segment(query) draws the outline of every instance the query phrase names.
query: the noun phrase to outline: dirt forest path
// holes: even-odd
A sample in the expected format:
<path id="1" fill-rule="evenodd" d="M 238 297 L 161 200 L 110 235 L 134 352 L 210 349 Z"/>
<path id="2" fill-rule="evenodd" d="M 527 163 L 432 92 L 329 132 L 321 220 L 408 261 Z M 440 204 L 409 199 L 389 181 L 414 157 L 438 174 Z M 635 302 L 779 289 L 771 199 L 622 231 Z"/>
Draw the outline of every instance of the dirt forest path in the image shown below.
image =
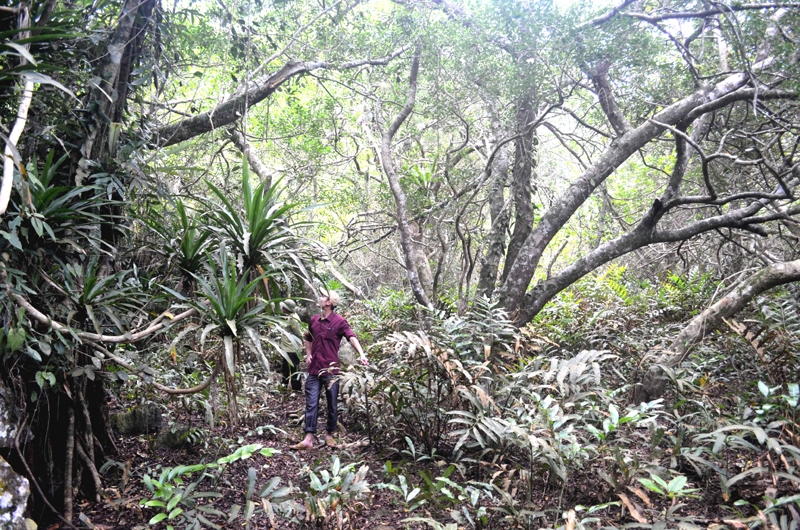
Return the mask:
<path id="1" fill-rule="evenodd" d="M 280 477 L 280 486 L 298 486 L 307 490 L 310 471 L 320 467 L 331 469 L 333 456 L 338 456 L 342 466 L 351 463 L 369 466 L 368 483 L 382 482 L 382 470 L 386 459 L 370 447 L 363 433 L 350 433 L 344 426 L 340 429 L 337 448 L 327 447 L 324 442 L 324 396 L 320 403 L 321 411 L 316 445 L 313 451 L 293 451 L 289 447 L 302 438 L 304 399 L 302 392 L 267 394 L 261 403 L 253 404 L 261 410 L 251 412 L 249 421 L 232 434 L 224 425 L 212 429 L 202 428 L 203 440 L 187 448 L 173 449 L 155 446 L 154 436 L 117 437 L 119 453 L 113 457 L 115 465 L 109 466 L 104 475 L 108 494 L 99 504 L 83 500 L 76 511 L 83 523 L 99 529 L 121 529 L 166 528 L 166 524 L 147 525 L 156 510 L 139 505 L 140 501 L 152 498 L 143 481 L 145 473 L 154 479 L 166 468 L 214 461 L 232 453 L 236 448 L 251 444 L 259 444 L 276 450 L 272 456 L 263 456 L 257 452 L 249 458 L 233 462 L 218 476 L 210 476 L 197 487 L 198 491 L 219 493 L 221 497 L 212 499 L 214 508 L 229 514 L 234 504 L 243 505 L 249 467 L 255 468 L 257 478 L 256 493 L 274 477 Z M 393 506 L 391 493 L 372 487 L 369 496 L 353 506 L 353 528 L 389 529 L 407 527 L 401 520 L 409 516 L 403 506 Z M 299 528 L 300 524 L 278 517 L 273 526 L 260 505 L 251 520 L 250 529 Z M 203 426 L 203 418 L 192 416 L 174 406 L 175 421 L 184 424 Z M 346 424 L 348 420 L 346 410 L 341 419 Z M 237 519 L 231 526 L 241 526 L 241 519 Z"/>

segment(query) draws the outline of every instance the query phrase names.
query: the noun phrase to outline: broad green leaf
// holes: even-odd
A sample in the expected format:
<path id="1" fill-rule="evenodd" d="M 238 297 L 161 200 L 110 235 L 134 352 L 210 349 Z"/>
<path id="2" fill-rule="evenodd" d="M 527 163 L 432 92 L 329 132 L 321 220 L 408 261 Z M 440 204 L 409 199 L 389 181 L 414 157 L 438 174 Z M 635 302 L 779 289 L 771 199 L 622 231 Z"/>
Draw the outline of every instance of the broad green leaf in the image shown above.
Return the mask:
<path id="1" fill-rule="evenodd" d="M 638 478 L 639 482 L 643 484 L 646 488 L 652 491 L 661 495 L 665 495 L 665 491 L 660 488 L 653 481 L 649 479 L 643 478 Z"/>
<path id="2" fill-rule="evenodd" d="M 168 518 L 168 514 L 164 513 L 160 513 L 152 517 L 147 524 L 154 525 Z"/>
<path id="3" fill-rule="evenodd" d="M 675 477 L 669 482 L 668 487 L 668 492 L 672 493 L 676 493 L 682 490 L 687 482 L 687 477 L 682 475 L 678 475 L 680 476 Z"/>

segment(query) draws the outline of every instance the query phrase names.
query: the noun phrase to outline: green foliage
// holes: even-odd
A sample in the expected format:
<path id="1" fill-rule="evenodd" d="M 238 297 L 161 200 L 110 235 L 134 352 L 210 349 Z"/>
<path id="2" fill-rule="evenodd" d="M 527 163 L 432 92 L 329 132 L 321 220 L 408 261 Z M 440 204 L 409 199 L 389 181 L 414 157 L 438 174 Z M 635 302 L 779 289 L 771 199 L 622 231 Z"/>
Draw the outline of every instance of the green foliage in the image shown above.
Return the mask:
<path id="1" fill-rule="evenodd" d="M 270 188 L 265 188 L 265 182 L 252 189 L 248 166 L 244 163 L 242 177 L 242 190 L 243 210 L 231 201 L 226 193 L 210 182 L 205 182 L 219 202 L 210 204 L 208 215 L 213 227 L 232 248 L 243 270 L 254 270 L 259 267 L 268 271 L 281 272 L 288 286 L 291 286 L 291 277 L 296 276 L 304 278 L 310 278 L 301 259 L 304 249 L 296 230 L 301 229 L 304 223 L 292 223 L 289 218 L 297 208 L 297 204 L 283 203 L 279 200 L 280 181 L 275 182 Z"/>
<path id="2" fill-rule="evenodd" d="M 692 496 L 698 489 L 692 489 L 686 487 L 688 479 L 684 475 L 679 475 L 671 479 L 668 483 L 663 479 L 657 475 L 651 473 L 650 479 L 642 478 L 638 479 L 647 489 L 660 495 L 668 498 L 673 499 Z"/>
<path id="3" fill-rule="evenodd" d="M 231 454 L 207 464 L 181 465 L 163 468 L 158 478 L 151 478 L 147 473 L 143 477 L 143 483 L 151 495 L 149 499 L 141 498 L 140 505 L 156 509 L 157 513 L 147 523 L 151 525 L 166 521 L 168 529 L 181 528 L 222 528 L 210 519 L 223 517 L 228 525 L 236 520 L 241 509 L 240 505 L 233 505 L 229 514 L 214 508 L 212 499 L 219 498 L 223 495 L 213 491 L 200 492 L 196 490 L 206 477 L 215 478 L 209 471 L 216 470 L 216 481 L 221 476 L 227 466 L 235 462 L 248 459 L 257 454 L 267 457 L 272 456 L 276 451 L 259 444 L 250 444 L 239 448 Z M 276 505 L 280 506 L 289 501 L 287 497 L 288 489 L 276 489 L 278 482 L 274 477 L 258 496 L 267 500 L 270 511 Z M 248 472 L 248 483 L 246 495 L 247 506 L 243 517 L 248 528 L 255 505 L 250 499 L 255 487 L 255 471 Z M 195 473 L 201 473 L 195 481 L 188 482 Z"/>
<path id="4" fill-rule="evenodd" d="M 50 151 L 41 165 L 35 155 L 27 167 L 27 185 L 22 193 L 9 209 L 8 231 L 0 231 L 5 239 L 5 244 L 27 253 L 41 253 L 59 248 L 63 251 L 82 250 L 82 245 L 89 245 L 96 251 L 107 252 L 96 231 L 96 225 L 112 221 L 99 214 L 102 207 L 111 204 L 103 195 L 103 190 L 98 186 L 67 186 L 57 184 L 65 177 L 58 171 L 67 158 L 66 154 L 55 161 L 55 151 Z"/>
<path id="5" fill-rule="evenodd" d="M 403 474 L 398 474 L 392 483 L 379 483 L 374 486 L 380 489 L 388 489 L 400 495 L 400 500 L 405 506 L 407 511 L 411 512 L 415 510 L 426 503 L 427 499 L 420 497 L 421 488 L 417 486 L 409 485 L 409 479 Z M 389 469 L 393 468 L 391 462 L 386 462 Z M 393 483 L 395 479 L 397 484 Z"/>
<path id="6" fill-rule="evenodd" d="M 334 522 L 340 530 L 346 524 L 350 525 L 353 512 L 359 508 L 359 501 L 370 492 L 369 485 L 366 476 L 369 470 L 368 466 L 363 465 L 356 471 L 357 462 L 343 465 L 335 454 L 331 460 L 330 468 L 322 466 L 308 473 L 310 487 L 304 498 L 307 522 L 317 524 L 330 524 Z"/>
<path id="7" fill-rule="evenodd" d="M 247 275 L 240 275 L 237 271 L 236 264 L 229 260 L 227 250 L 219 249 L 219 267 L 210 259 L 207 264 L 209 273 L 208 278 L 196 277 L 200 288 L 199 295 L 208 302 L 208 306 L 201 303 L 193 304 L 199 311 L 203 312 L 218 330 L 222 336 L 238 337 L 241 330 L 265 318 L 264 311 L 265 304 L 258 301 L 254 294 L 263 277 L 258 277 L 250 282 Z M 249 302 L 258 302 L 253 305 Z"/>
<path id="8" fill-rule="evenodd" d="M 144 222 L 160 238 L 158 251 L 166 257 L 169 265 L 175 264 L 184 275 L 185 279 L 190 281 L 194 275 L 200 274 L 206 263 L 208 253 L 212 252 L 217 244 L 211 237 L 213 233 L 209 228 L 199 223 L 196 217 L 190 218 L 183 200 L 177 199 L 175 203 L 175 211 L 177 218 L 170 224 L 164 224 L 164 216 L 160 215 L 156 218 L 143 218 Z"/>

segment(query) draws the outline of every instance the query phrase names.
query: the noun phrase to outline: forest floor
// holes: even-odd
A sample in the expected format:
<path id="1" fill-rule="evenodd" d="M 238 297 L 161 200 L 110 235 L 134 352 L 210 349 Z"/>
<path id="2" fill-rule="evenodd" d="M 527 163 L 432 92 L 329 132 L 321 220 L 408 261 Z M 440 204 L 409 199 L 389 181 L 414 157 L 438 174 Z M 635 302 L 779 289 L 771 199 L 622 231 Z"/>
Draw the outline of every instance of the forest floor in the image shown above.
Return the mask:
<path id="1" fill-rule="evenodd" d="M 98 529 L 121 529 L 165 528 L 167 524 L 147 525 L 149 521 L 158 511 L 139 505 L 142 499 L 147 500 L 152 497 L 142 479 L 145 474 L 157 479 L 164 467 L 212 462 L 233 452 L 235 448 L 250 444 L 259 444 L 277 451 L 268 457 L 256 452 L 249 458 L 233 462 L 217 477 L 208 477 L 196 490 L 218 493 L 222 496 L 213 500 L 214 508 L 230 514 L 233 504 L 243 505 L 249 467 L 257 469 L 256 493 L 273 477 L 280 477 L 280 486 L 307 486 L 308 471 L 321 465 L 330 470 L 332 457 L 336 455 L 344 465 L 354 462 L 369 466 L 368 482 L 377 482 L 387 458 L 371 448 L 364 433 L 356 434 L 347 432 L 344 417 L 337 435 L 338 447 L 327 447 L 324 442 L 325 422 L 325 397 L 321 398 L 317 441 L 313 451 L 295 451 L 289 448 L 303 438 L 302 429 L 304 398 L 301 392 L 284 392 L 279 394 L 267 394 L 259 404 L 253 404 L 261 410 L 246 411 L 247 422 L 234 431 L 223 425 L 213 429 L 203 428 L 203 441 L 180 450 L 156 446 L 153 436 L 117 436 L 116 442 L 119 453 L 112 458 L 121 464 L 115 474 L 105 473 L 103 477 L 108 497 L 100 502 L 83 501 L 76 506 L 75 513 L 86 515 L 81 521 Z M 399 522 L 404 518 L 422 515 L 423 510 L 409 514 L 403 505 L 395 505 L 394 494 L 387 490 L 372 488 L 368 498 L 353 505 L 351 527 L 384 530 L 398 528 L 423 528 L 423 526 Z M 273 526 L 260 506 L 249 527 L 253 530 L 275 528 L 297 528 L 301 526 L 278 517 Z M 205 425 L 200 414 L 190 414 L 175 407 L 173 411 L 175 423 Z M 231 526 L 244 526 L 240 516 Z M 225 520 L 209 517 L 225 528 Z M 55 530 L 60 527 L 55 525 L 48 528 Z"/>
<path id="2" fill-rule="evenodd" d="M 221 495 L 207 501 L 216 509 L 229 514 L 234 505 L 244 506 L 248 469 L 255 468 L 257 480 L 256 493 L 274 477 L 280 477 L 280 486 L 295 485 L 307 490 L 309 471 L 319 468 L 331 469 L 331 459 L 337 455 L 342 464 L 369 465 L 367 479 L 371 486 L 369 496 L 351 504 L 345 528 L 367 528 L 375 530 L 428 528 L 427 524 L 403 522 L 408 517 L 429 517 L 443 523 L 452 523 L 448 509 L 428 503 L 409 513 L 397 494 L 373 485 L 389 480 L 383 471 L 387 460 L 397 462 L 402 455 L 370 446 L 364 433 L 340 431 L 337 448 L 326 447 L 324 443 L 325 402 L 322 398 L 317 443 L 313 451 L 297 452 L 289 448 L 302 438 L 302 416 L 304 401 L 302 393 L 283 393 L 266 394 L 260 400 L 250 399 L 252 410 L 242 412 L 247 419 L 235 432 L 223 425 L 213 429 L 203 428 L 203 440 L 187 448 L 171 449 L 156 446 L 153 436 L 117 437 L 118 454 L 111 456 L 118 465 L 109 467 L 102 475 L 107 496 L 100 503 L 84 499 L 76 504 L 75 512 L 88 528 L 134 530 L 166 527 L 165 523 L 148 525 L 158 510 L 140 505 L 153 497 L 143 480 L 145 474 L 156 479 L 164 468 L 215 461 L 248 444 L 259 444 L 277 451 L 270 457 L 256 451 L 249 458 L 236 461 L 218 472 L 211 473 L 198 486 L 196 491 L 213 492 Z M 591 516 L 599 518 L 588 527 L 617 527 L 632 523 L 642 527 L 659 527 L 658 521 L 670 508 L 669 501 L 648 493 L 635 480 L 613 492 L 594 468 L 571 476 L 567 487 L 555 486 L 548 476 L 537 477 L 532 489 L 535 493 L 529 505 L 551 513 L 547 526 L 575 528 L 560 516 L 576 505 L 592 506 L 604 501 L 617 503 Z M 740 528 L 729 520 L 732 512 L 722 509 L 719 485 L 710 480 L 692 482 L 697 495 L 680 499 L 684 505 L 673 512 L 673 527 L 696 528 Z M 273 525 L 259 504 L 248 526 L 253 529 L 316 527 L 277 517 Z M 446 463 L 405 459 L 402 466 L 409 475 L 419 477 L 419 469 L 426 469 L 433 477 Z M 204 425 L 203 416 L 170 406 L 173 423 Z M 490 511 L 488 528 L 510 528 L 497 511 Z M 241 513 L 231 524 L 218 517 L 209 517 L 223 528 L 246 527 Z M 650 457 L 644 445 L 639 456 L 644 463 Z M 335 518 L 322 527 L 337 528 Z M 752 484 L 753 495 L 764 486 Z M 346 426 L 349 420 L 345 411 L 341 422 Z M 579 512 L 575 515 L 578 521 L 587 514 Z M 196 472 L 187 482 L 200 476 Z M 54 524 L 49 530 L 63 528 Z"/>

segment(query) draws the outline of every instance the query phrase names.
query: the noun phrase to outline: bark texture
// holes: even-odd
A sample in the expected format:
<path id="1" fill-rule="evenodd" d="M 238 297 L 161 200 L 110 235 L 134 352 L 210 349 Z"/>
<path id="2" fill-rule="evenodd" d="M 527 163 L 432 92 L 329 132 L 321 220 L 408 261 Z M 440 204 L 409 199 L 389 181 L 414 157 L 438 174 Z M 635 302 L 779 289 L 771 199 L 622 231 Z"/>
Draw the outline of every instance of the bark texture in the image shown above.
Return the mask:
<path id="1" fill-rule="evenodd" d="M 632 395 L 632 402 L 637 403 L 654 400 L 662 395 L 666 387 L 667 380 L 661 366 L 674 367 L 684 360 L 694 346 L 700 343 L 707 336 L 720 327 L 724 319 L 730 318 L 741 310 L 757 296 L 768 290 L 780 285 L 800 281 L 800 260 L 770 265 L 762 269 L 748 279 L 742 282 L 727 295 L 690 321 L 677 336 L 665 353 L 649 369 L 640 383 L 635 386 Z"/>
<path id="2" fill-rule="evenodd" d="M 117 90 L 126 50 L 132 38 L 132 30 L 140 10 L 152 12 L 152 2 L 141 2 L 137 0 L 125 0 L 117 25 L 107 45 L 107 51 L 101 58 L 89 97 L 88 110 L 92 111 L 93 123 L 89 128 L 80 151 L 81 156 L 76 173 L 76 185 L 80 186 L 85 178 L 92 174 L 91 161 L 99 157 L 103 148 L 103 143 L 99 140 L 103 138 L 114 115 L 116 106 L 124 104 Z M 129 57 L 126 64 L 130 65 L 131 60 Z"/>
<path id="3" fill-rule="evenodd" d="M 615 99 L 613 93 L 608 77 L 608 72 L 611 62 L 607 59 L 603 59 L 590 74 L 593 85 L 601 105 L 603 111 L 618 136 L 621 136 L 632 129 Z"/>
<path id="4" fill-rule="evenodd" d="M 425 251 L 425 235 L 421 225 L 415 222 L 410 222 L 409 227 L 412 240 L 413 257 L 414 265 L 419 277 L 420 282 L 424 291 L 428 297 L 432 296 L 433 290 L 433 275 L 427 255 Z"/>
<path id="5" fill-rule="evenodd" d="M 515 141 L 515 151 L 512 175 L 512 187 L 515 211 L 513 232 L 508 247 L 502 277 L 504 282 L 523 245 L 533 229 L 532 180 L 534 164 L 534 150 L 536 141 L 533 125 L 535 118 L 535 112 L 532 97 L 526 96 L 519 100 L 517 111 L 517 131 L 518 137 Z"/>
<path id="6" fill-rule="evenodd" d="M 409 86 L 409 90 L 405 104 L 396 118 L 390 125 L 387 131 L 382 134 L 380 148 L 381 162 L 396 204 L 398 228 L 404 262 L 412 292 L 416 300 L 431 310 L 433 306 L 422 285 L 415 264 L 413 243 L 409 226 L 405 193 L 400 185 L 399 178 L 392 156 L 391 143 L 394 136 L 402 124 L 412 112 L 415 101 L 421 49 L 421 45 L 417 43 L 412 63 Z"/>
<path id="7" fill-rule="evenodd" d="M 508 179 L 509 163 L 507 146 L 503 144 L 499 149 L 491 167 L 492 177 L 492 183 L 489 196 L 489 207 L 492 226 L 488 236 L 485 253 L 481 258 L 481 265 L 477 293 L 484 296 L 491 297 L 494 291 L 498 275 L 499 265 L 505 252 L 506 234 L 509 227 L 510 216 L 509 209 L 505 207 L 504 191 Z M 502 141 L 499 121 L 495 127 L 495 140 L 498 145 Z"/>

